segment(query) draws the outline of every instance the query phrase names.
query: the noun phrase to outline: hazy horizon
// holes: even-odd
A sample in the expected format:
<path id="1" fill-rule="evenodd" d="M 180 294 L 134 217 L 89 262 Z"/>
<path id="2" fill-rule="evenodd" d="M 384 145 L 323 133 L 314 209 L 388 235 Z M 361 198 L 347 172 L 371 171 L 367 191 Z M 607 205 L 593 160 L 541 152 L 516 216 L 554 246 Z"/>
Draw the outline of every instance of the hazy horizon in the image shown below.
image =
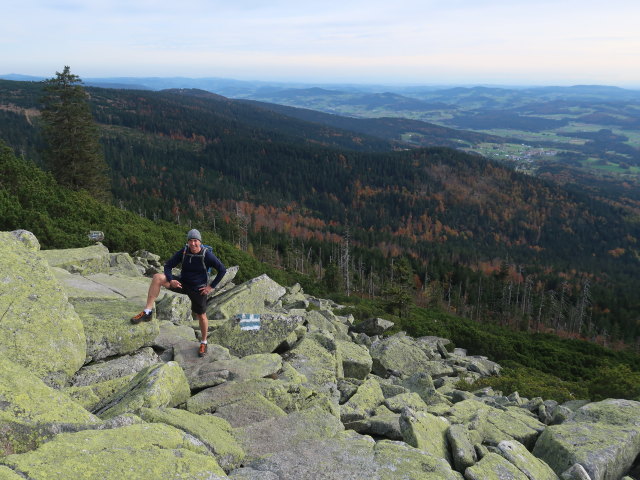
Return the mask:
<path id="1" fill-rule="evenodd" d="M 640 37 L 635 21 L 640 15 L 640 3 L 617 0 L 541 0 L 535 3 L 522 0 L 401 0 L 392 4 L 378 0 L 356 0 L 301 3 L 290 0 L 245 0 L 231 4 L 214 0 L 189 0 L 179 3 L 162 0 L 27 0 L 7 5 L 3 10 L 5 27 L 0 34 L 2 69 L 7 73 L 51 77 L 66 65 L 81 78 L 148 77 L 225 78 L 256 82 L 278 82 L 311 84 L 414 85 L 569 86 L 574 85 L 601 85 L 640 88 L 640 65 L 637 61 Z"/>

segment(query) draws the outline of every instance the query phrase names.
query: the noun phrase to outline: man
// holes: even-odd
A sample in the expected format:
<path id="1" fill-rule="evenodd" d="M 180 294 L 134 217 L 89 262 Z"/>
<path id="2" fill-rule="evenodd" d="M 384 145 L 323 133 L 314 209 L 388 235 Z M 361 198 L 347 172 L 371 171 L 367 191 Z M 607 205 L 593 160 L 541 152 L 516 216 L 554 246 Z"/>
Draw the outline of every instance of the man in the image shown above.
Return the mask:
<path id="1" fill-rule="evenodd" d="M 156 273 L 153 277 L 149 288 L 146 306 L 142 312 L 131 318 L 132 323 L 137 324 L 143 321 L 150 321 L 152 317 L 152 311 L 155 300 L 159 296 L 161 286 L 175 292 L 188 295 L 192 305 L 192 311 L 198 319 L 201 332 L 201 343 L 199 349 L 199 356 L 204 356 L 207 352 L 208 319 L 206 313 L 207 295 L 214 290 L 226 273 L 226 269 L 222 262 L 207 248 L 203 248 L 200 232 L 193 228 L 187 235 L 187 246 L 174 254 L 164 265 L 164 273 Z M 217 272 L 216 278 L 208 285 L 208 270 L 212 266 Z M 179 264 L 182 264 L 180 278 L 173 278 L 171 270 Z"/>

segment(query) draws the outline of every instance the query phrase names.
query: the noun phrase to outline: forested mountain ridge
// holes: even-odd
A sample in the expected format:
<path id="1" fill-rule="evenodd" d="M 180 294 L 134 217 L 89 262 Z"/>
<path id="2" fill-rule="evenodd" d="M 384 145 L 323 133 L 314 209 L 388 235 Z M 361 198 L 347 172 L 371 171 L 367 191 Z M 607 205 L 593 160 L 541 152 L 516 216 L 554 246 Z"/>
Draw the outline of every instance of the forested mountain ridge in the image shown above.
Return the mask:
<path id="1" fill-rule="evenodd" d="M 505 322 L 524 319 L 531 325 L 594 335 L 602 332 L 632 341 L 638 336 L 637 313 L 640 309 L 635 296 L 640 276 L 637 248 L 640 226 L 628 213 L 580 192 L 572 193 L 480 157 L 444 148 L 392 152 L 388 142 L 279 115 L 262 108 L 198 91 L 148 92 L 89 88 L 95 116 L 101 126 L 106 158 L 111 167 L 115 203 L 149 218 L 182 222 L 195 221 L 204 228 L 219 231 L 259 257 L 323 278 L 332 264 L 340 267 L 347 288 L 371 295 L 382 295 L 387 284 L 399 281 L 393 273 L 403 255 L 410 260 L 411 274 L 404 277 L 421 291 L 467 316 L 492 316 Z M 26 113 L 37 107 L 37 84 L 10 83 L 2 86 L 1 136 L 19 151 L 34 152 L 37 118 Z"/>

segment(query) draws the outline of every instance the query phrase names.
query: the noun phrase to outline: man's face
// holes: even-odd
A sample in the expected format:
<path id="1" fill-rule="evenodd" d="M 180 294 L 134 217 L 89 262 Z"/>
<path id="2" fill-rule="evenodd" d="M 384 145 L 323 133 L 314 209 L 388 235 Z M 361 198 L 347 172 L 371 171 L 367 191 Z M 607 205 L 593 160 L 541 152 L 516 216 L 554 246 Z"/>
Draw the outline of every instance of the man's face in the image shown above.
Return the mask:
<path id="1" fill-rule="evenodd" d="M 201 241 L 197 239 L 189 239 L 188 242 L 187 242 L 191 253 L 195 253 L 194 254 L 199 252 L 201 248 Z"/>

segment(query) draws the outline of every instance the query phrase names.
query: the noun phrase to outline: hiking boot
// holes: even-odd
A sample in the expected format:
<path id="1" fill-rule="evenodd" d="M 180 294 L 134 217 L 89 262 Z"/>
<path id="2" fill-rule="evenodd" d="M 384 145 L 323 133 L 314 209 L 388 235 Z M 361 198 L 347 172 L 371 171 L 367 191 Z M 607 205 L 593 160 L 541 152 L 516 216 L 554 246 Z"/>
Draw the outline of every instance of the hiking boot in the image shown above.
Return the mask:
<path id="1" fill-rule="evenodd" d="M 154 312 L 145 313 L 144 309 L 143 311 L 131 318 L 131 323 L 136 324 L 137 324 L 143 321 L 147 322 L 151 320 L 152 318 L 152 313 Z"/>
<path id="2" fill-rule="evenodd" d="M 199 349 L 198 355 L 201 357 L 205 356 L 207 353 L 208 348 L 208 344 L 202 343 L 201 342 Z"/>

